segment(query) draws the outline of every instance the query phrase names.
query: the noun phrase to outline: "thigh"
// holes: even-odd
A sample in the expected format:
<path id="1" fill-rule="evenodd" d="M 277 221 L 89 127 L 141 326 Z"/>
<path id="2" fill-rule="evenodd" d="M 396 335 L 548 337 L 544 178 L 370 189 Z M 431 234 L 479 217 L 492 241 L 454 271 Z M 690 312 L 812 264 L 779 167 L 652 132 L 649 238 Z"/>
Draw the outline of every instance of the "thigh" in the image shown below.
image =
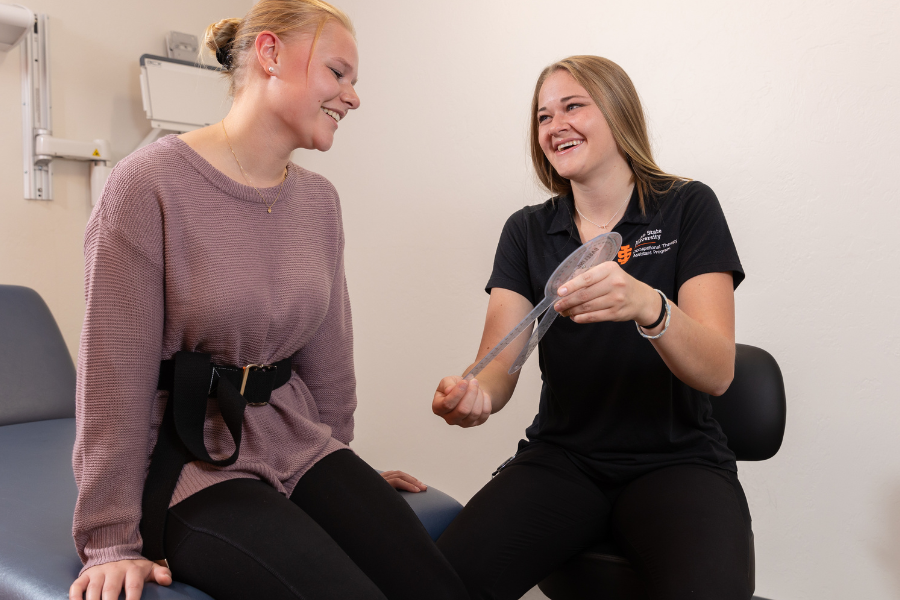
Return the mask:
<path id="1" fill-rule="evenodd" d="M 461 580 L 437 548 L 418 518 L 401 495 L 374 470 L 350 450 L 341 450 L 324 457 L 301 478 L 290 499 L 321 526 L 390 600 L 416 599 L 443 600 L 460 600 L 468 598 Z"/>
<path id="2" fill-rule="evenodd" d="M 218 600 L 261 598 L 270 600 L 323 599 L 343 600 L 350 598 L 385 600 L 384 596 L 329 535 L 298 507 L 268 485 L 258 480 L 236 479 L 217 484 L 199 492 L 170 508 L 167 519 L 165 543 L 167 558 L 176 579 L 202 590 Z"/>
<path id="3" fill-rule="evenodd" d="M 624 487 L 614 506 L 612 520 L 613 533 L 648 585 L 652 600 L 692 598 L 698 600 L 747 600 L 752 596 L 751 565 L 751 527 L 749 511 L 743 491 L 734 473 L 720 469 L 695 465 L 683 465 L 664 468 L 638 478 Z"/>
<path id="4" fill-rule="evenodd" d="M 607 498 L 571 461 L 560 448 L 546 444 L 531 444 L 474 496 L 438 541 L 438 545 L 463 579 L 473 599 L 509 600 L 519 598 L 564 562 L 593 543 L 607 531 L 610 508 Z"/>

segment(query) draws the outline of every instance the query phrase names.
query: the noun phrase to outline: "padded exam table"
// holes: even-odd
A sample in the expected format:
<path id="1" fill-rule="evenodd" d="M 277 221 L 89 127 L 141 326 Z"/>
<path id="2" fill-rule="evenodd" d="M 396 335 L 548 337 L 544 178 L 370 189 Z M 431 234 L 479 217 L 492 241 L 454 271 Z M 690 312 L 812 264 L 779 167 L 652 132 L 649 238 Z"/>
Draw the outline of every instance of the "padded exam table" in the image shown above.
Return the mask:
<path id="1" fill-rule="evenodd" d="M 73 514 L 77 493 L 71 462 L 75 433 L 74 415 L 75 369 L 59 329 L 48 307 L 37 293 L 25 287 L 0 285 L 0 600 L 64 600 L 81 567 L 71 534 Z M 436 539 L 462 508 L 458 501 L 430 486 L 426 492 L 415 494 L 400 492 L 420 518 L 432 538 Z M 208 595 L 177 581 L 176 571 L 176 582 L 167 587 L 146 583 L 142 600 L 211 599 Z"/>

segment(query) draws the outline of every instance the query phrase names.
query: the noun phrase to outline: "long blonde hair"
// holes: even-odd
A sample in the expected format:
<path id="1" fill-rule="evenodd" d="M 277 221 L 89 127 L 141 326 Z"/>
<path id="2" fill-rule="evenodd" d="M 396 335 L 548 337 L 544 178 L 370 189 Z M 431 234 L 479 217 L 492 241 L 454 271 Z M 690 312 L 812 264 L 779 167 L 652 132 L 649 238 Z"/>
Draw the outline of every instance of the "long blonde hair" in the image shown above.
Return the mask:
<path id="1" fill-rule="evenodd" d="M 355 37 L 355 30 L 348 16 L 341 10 L 322 0 L 260 0 L 242 19 L 230 18 L 221 20 L 208 26 L 204 36 L 204 45 L 214 53 L 225 58 L 223 70 L 231 79 L 230 91 L 232 96 L 240 90 L 243 67 L 251 53 L 258 35 L 264 31 L 270 31 L 281 38 L 295 33 L 314 31 L 313 49 L 325 25 L 332 20 L 336 20 Z"/>
<path id="2" fill-rule="evenodd" d="M 542 71 L 535 86 L 531 109 L 530 140 L 532 162 L 540 182 L 553 194 L 570 194 L 572 189 L 571 182 L 558 174 L 544 154 L 539 142 L 537 114 L 541 87 L 548 77 L 558 71 L 565 70 L 585 89 L 604 115 L 618 147 L 623 151 L 634 174 L 641 212 L 646 213 L 647 200 L 650 196 L 664 194 L 680 181 L 687 181 L 687 178 L 665 173 L 656 163 L 653 157 L 641 102 L 632 82 L 624 70 L 615 63 L 602 57 L 587 55 L 570 56 L 552 64 Z"/>

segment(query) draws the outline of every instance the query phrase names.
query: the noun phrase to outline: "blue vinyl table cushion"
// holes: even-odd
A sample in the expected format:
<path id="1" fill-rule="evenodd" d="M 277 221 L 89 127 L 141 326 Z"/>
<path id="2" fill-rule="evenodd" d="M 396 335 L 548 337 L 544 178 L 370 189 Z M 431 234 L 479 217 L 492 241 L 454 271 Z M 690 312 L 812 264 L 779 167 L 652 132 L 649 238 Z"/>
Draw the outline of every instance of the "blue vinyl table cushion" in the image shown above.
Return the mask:
<path id="1" fill-rule="evenodd" d="M 67 599 L 69 587 L 76 577 L 81 567 L 71 534 L 72 520 L 77 494 L 71 463 L 71 457 L 75 434 L 74 419 L 67 418 L 19 424 L 0 427 L 0 599 L 30 600 Z M 462 508 L 454 499 L 430 486 L 427 492 L 415 494 L 401 492 L 422 521 L 432 538 L 436 539 Z M 146 584 L 142 600 L 212 600 L 209 595 L 177 581 L 168 587 Z"/>

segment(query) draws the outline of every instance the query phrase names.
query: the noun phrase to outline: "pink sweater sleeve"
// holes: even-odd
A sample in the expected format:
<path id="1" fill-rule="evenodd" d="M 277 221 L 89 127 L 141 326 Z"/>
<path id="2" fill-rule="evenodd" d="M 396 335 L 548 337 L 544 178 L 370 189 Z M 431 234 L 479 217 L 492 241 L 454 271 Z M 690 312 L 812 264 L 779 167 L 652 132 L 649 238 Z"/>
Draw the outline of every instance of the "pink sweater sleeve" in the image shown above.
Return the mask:
<path id="1" fill-rule="evenodd" d="M 353 439 L 354 418 L 353 414 L 357 405 L 355 372 L 353 358 L 353 346 L 352 323 L 349 296 L 345 275 L 343 255 L 344 242 L 341 238 L 337 261 L 337 267 L 332 285 L 328 310 L 324 320 L 311 340 L 294 357 L 294 368 L 313 396 L 321 421 L 331 427 L 333 438 L 348 445 Z"/>
<path id="2" fill-rule="evenodd" d="M 138 530 L 141 514 L 141 496 L 156 428 L 151 425 L 157 394 L 156 389 L 164 323 L 164 275 L 159 208 L 133 181 L 139 177 L 120 168 L 112 176 L 88 224 L 85 239 L 86 311 L 79 352 L 76 398 L 76 437 L 73 455 L 73 467 L 79 490 L 73 522 L 75 546 L 86 568 L 116 560 L 140 558 L 142 543 Z"/>

